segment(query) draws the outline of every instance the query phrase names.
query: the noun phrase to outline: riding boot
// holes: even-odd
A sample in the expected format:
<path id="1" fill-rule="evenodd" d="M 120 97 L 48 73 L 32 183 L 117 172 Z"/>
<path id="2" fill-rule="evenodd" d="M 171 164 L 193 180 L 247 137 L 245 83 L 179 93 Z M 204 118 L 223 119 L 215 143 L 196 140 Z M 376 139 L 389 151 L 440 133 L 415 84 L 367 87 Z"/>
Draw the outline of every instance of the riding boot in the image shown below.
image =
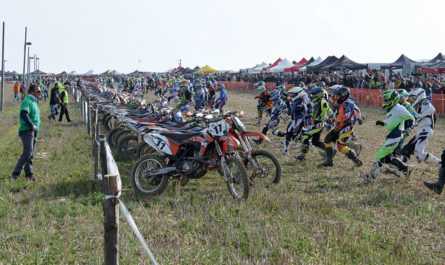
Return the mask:
<path id="1" fill-rule="evenodd" d="M 302 148 L 302 152 L 301 155 L 295 156 L 293 157 L 296 159 L 300 161 L 305 161 L 307 156 L 307 154 L 309 150 L 309 145 L 307 144 L 303 144 Z"/>
<path id="2" fill-rule="evenodd" d="M 393 157 L 390 159 L 390 163 L 398 168 L 398 169 L 404 173 L 406 179 L 409 179 L 412 169 L 412 166 L 409 165 L 404 163 L 400 160 L 397 158 Z"/>
<path id="3" fill-rule="evenodd" d="M 369 173 L 367 174 L 361 174 L 361 177 L 365 180 L 371 182 L 375 182 L 377 178 L 380 174 L 382 170 L 382 164 L 377 161 L 374 161 L 371 169 Z"/>
<path id="4" fill-rule="evenodd" d="M 441 163 L 440 159 L 429 153 L 428 153 L 425 158 L 425 162 L 439 165 Z"/>
<path id="5" fill-rule="evenodd" d="M 288 152 L 290 145 L 290 141 L 289 141 L 285 139 L 284 138 L 283 145 L 283 149 L 282 154 L 286 155 Z"/>
<path id="6" fill-rule="evenodd" d="M 445 158 L 444 156 L 445 152 L 445 149 L 444 152 L 442 154 L 442 159 L 441 166 L 439 170 L 439 172 L 438 181 L 433 183 L 425 182 L 424 181 L 424 185 L 433 191 L 440 195 L 442 193 L 445 183 L 445 166 L 444 162 Z"/>
<path id="7" fill-rule="evenodd" d="M 362 148 L 362 145 L 361 144 L 357 142 L 350 141 L 345 145 L 355 150 L 356 155 L 359 156 Z"/>
<path id="8" fill-rule="evenodd" d="M 332 147 L 328 147 L 325 149 L 326 155 L 326 161 L 319 166 L 328 167 L 333 167 L 333 161 L 334 149 Z"/>
<path id="9" fill-rule="evenodd" d="M 362 161 L 360 160 L 352 150 L 350 150 L 347 154 L 346 152 L 346 156 L 354 162 L 357 167 L 359 167 L 363 165 Z"/>

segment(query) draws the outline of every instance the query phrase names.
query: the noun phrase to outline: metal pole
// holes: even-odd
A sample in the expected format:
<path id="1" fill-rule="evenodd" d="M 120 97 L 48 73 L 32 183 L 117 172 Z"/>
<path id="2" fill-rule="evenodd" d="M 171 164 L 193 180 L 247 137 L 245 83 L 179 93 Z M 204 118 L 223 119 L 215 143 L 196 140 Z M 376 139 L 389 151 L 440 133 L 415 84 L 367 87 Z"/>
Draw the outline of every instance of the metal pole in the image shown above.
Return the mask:
<path id="1" fill-rule="evenodd" d="M 28 55 L 27 70 L 27 84 L 25 89 L 28 89 L 30 84 L 30 62 L 29 49 L 30 49 L 28 46 Z"/>
<path id="2" fill-rule="evenodd" d="M 36 70 L 36 57 L 35 53 L 33 58 L 34 62 L 33 60 L 34 65 L 34 73 Z"/>
<path id="3" fill-rule="evenodd" d="M 4 93 L 4 78 L 5 74 L 4 59 L 4 48 L 5 30 L 5 22 L 3 22 L 2 40 L 2 67 L 1 84 L 1 98 L 0 107 L 0 111 L 3 111 Z"/>
<path id="4" fill-rule="evenodd" d="M 23 69 L 23 77 L 22 79 L 24 85 L 25 83 L 25 74 L 26 58 L 26 54 L 27 32 L 27 27 L 25 27 L 25 35 L 24 50 L 24 54 Z"/>

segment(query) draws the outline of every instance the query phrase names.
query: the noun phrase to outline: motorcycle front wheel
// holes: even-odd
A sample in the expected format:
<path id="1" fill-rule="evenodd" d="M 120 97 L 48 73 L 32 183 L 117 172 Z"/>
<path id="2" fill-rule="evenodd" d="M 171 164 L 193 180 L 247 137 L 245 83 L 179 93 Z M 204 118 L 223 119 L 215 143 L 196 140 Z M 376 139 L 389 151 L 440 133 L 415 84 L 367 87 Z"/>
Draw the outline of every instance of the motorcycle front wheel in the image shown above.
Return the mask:
<path id="1" fill-rule="evenodd" d="M 241 161 L 237 158 L 232 156 L 226 159 L 226 163 L 227 169 L 222 171 L 226 171 L 228 175 L 227 178 L 227 184 L 229 191 L 234 199 L 240 200 L 243 199 L 247 199 L 249 194 L 249 183 L 246 171 Z"/>
<path id="2" fill-rule="evenodd" d="M 153 196 L 161 194 L 167 186 L 168 182 L 168 177 L 164 175 L 149 176 L 149 172 L 154 170 L 158 170 L 166 167 L 164 162 L 165 160 L 162 156 L 146 155 L 137 160 L 133 167 L 131 175 L 132 177 L 133 187 L 138 194 L 144 195 Z"/>
<path id="3" fill-rule="evenodd" d="M 263 150 L 255 150 L 250 154 L 257 167 L 256 169 L 246 156 L 244 160 L 244 165 L 246 168 L 249 180 L 258 185 L 268 187 L 272 184 L 278 184 L 281 178 L 281 167 L 278 161 L 274 155 L 267 151 Z"/>

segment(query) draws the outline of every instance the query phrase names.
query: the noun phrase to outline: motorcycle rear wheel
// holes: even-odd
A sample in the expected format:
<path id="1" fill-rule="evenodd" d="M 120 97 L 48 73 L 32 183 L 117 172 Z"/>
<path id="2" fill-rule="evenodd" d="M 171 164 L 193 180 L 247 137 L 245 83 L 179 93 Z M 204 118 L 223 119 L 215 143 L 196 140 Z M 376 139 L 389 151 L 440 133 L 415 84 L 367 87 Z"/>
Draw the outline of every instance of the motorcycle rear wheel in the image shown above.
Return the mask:
<path id="1" fill-rule="evenodd" d="M 160 169 L 166 167 L 164 162 L 165 158 L 161 156 L 153 155 L 146 155 L 137 160 L 133 167 L 131 175 L 134 190 L 139 194 L 149 196 L 155 196 L 160 194 L 164 191 L 167 186 L 168 182 L 168 176 L 164 175 L 160 175 L 151 177 L 147 176 L 147 173 L 151 171 L 156 169 Z"/>

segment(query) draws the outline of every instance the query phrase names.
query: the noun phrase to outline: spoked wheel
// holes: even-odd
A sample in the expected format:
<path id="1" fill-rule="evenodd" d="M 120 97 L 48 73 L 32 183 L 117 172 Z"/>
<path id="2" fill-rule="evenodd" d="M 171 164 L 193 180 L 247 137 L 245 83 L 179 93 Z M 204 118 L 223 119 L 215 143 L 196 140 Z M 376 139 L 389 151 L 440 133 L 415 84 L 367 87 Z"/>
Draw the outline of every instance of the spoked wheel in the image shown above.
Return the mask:
<path id="1" fill-rule="evenodd" d="M 249 190 L 249 184 L 246 171 L 241 161 L 237 158 L 232 156 L 226 159 L 227 168 L 226 172 L 228 175 L 227 185 L 230 193 L 235 199 L 239 200 L 248 198 Z"/>
<path id="2" fill-rule="evenodd" d="M 165 167 L 164 158 L 160 156 L 147 155 L 141 158 L 137 161 L 133 167 L 132 172 L 132 177 L 133 187 L 137 193 L 144 195 L 153 196 L 161 194 L 165 189 L 168 183 L 168 177 L 164 175 L 149 176 L 150 172 L 161 169 Z"/>
<path id="3" fill-rule="evenodd" d="M 116 146 L 116 135 L 118 135 L 123 129 L 119 127 L 117 128 L 115 128 L 111 129 L 107 137 L 107 141 L 109 144 L 111 148 L 117 147 Z"/>
<path id="4" fill-rule="evenodd" d="M 247 158 L 244 159 L 244 165 L 248 174 L 249 180 L 258 185 L 268 187 L 272 184 L 278 184 L 281 178 L 281 167 L 278 161 L 274 155 L 266 151 L 262 150 L 254 150 L 251 154 L 253 161 L 257 167 L 255 168 L 252 162 Z"/>
<path id="5" fill-rule="evenodd" d="M 119 142 L 118 149 L 119 156 L 123 161 L 127 161 L 134 160 L 137 158 L 138 137 L 134 135 L 127 135 Z"/>
<path id="6" fill-rule="evenodd" d="M 149 145 L 145 142 L 141 142 L 137 147 L 137 157 L 139 158 L 146 155 L 155 153 L 156 151 Z"/>

